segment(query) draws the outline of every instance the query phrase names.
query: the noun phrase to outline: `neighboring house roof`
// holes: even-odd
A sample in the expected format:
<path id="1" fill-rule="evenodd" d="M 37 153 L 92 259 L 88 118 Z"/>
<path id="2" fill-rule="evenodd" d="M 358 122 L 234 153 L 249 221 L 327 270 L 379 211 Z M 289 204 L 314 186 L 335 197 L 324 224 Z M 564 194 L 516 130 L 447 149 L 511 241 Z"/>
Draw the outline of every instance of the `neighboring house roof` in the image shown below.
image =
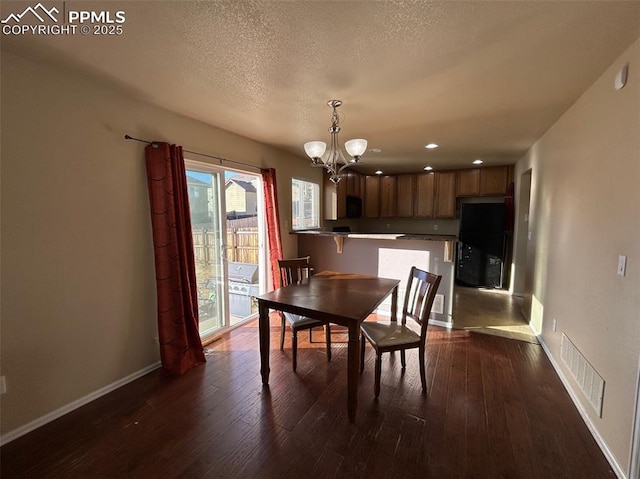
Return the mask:
<path id="1" fill-rule="evenodd" d="M 228 179 L 226 183 L 226 187 L 228 187 L 231 183 L 235 183 L 236 184 L 242 188 L 247 192 L 256 192 L 256 190 L 255 186 L 251 183 L 247 181 L 243 181 L 242 179 L 238 179 L 238 177 L 233 177 Z M 245 177 L 243 178 L 247 178 L 249 177 Z"/>

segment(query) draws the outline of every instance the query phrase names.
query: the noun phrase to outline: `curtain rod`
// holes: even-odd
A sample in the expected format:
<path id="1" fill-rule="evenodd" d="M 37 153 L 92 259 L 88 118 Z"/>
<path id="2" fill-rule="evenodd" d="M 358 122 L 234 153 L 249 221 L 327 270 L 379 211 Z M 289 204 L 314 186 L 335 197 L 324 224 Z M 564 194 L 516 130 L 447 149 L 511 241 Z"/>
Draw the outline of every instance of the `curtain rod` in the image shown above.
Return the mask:
<path id="1" fill-rule="evenodd" d="M 223 162 L 227 162 L 240 165 L 251 168 L 261 171 L 262 169 L 254 165 L 249 164 L 228 159 L 208 154 L 183 149 L 184 152 L 201 156 L 217 160 L 222 164 Z M 145 143 L 152 145 L 155 149 L 158 143 L 150 141 L 136 138 L 129 135 L 125 134 L 124 138 L 127 140 L 133 140 Z"/>

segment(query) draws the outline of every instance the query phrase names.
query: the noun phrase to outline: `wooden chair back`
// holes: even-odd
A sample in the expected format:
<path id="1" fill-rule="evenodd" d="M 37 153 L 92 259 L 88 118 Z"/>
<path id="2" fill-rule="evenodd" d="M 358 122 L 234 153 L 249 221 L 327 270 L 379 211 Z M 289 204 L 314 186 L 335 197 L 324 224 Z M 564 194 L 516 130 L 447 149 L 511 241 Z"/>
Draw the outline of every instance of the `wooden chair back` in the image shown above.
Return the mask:
<path id="1" fill-rule="evenodd" d="M 402 317 L 402 324 L 406 325 L 407 317 L 412 319 L 420 325 L 421 331 L 421 341 L 425 341 L 428 321 L 435 298 L 442 276 L 433 274 L 419 269 L 413 266 L 410 273 L 406 291 Z"/>
<path id="2" fill-rule="evenodd" d="M 311 267 L 309 263 L 310 256 L 303 257 L 284 260 L 278 260 L 279 271 L 280 275 L 280 285 L 283 287 L 300 282 L 301 281 L 308 278 L 311 274 Z"/>

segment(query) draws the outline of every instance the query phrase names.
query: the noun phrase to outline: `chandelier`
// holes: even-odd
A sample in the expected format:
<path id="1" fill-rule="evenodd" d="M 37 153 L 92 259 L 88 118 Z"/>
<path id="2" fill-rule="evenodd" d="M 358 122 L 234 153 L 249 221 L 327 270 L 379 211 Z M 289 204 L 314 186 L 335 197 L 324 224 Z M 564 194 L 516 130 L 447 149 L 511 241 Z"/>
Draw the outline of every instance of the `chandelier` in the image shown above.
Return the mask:
<path id="1" fill-rule="evenodd" d="M 341 172 L 359 162 L 367 147 L 367 140 L 363 139 L 354 139 L 347 141 L 344 145 L 347 152 L 353 159 L 347 161 L 340 147 L 338 139 L 338 135 L 341 129 L 337 108 L 342 105 L 342 100 L 330 100 L 326 104 L 333 109 L 331 124 L 328 130 L 330 133 L 330 145 L 328 150 L 325 142 L 319 141 L 312 141 L 304 144 L 304 148 L 306 153 L 312 160 L 311 166 L 318 167 L 324 167 L 330 175 L 330 180 L 336 185 L 341 179 Z"/>

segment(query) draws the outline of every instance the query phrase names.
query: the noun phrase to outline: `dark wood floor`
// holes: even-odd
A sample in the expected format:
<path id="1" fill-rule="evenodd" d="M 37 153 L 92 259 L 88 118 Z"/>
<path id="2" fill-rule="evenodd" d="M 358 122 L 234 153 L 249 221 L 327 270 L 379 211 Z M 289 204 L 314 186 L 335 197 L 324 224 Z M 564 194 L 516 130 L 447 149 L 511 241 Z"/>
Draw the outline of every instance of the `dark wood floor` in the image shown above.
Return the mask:
<path id="1" fill-rule="evenodd" d="M 154 372 L 1 448 L 1 477 L 58 478 L 253 478 L 361 477 L 372 478 L 598 478 L 615 477 L 539 345 L 471 332 L 431 327 L 428 339 L 428 396 L 421 395 L 416 353 L 408 353 L 406 374 L 401 373 L 399 356 L 384 358 L 380 400 L 373 398 L 373 356 L 368 348 L 366 368 L 361 378 L 357 422 L 349 423 L 346 410 L 346 344 L 335 334 L 332 362 L 326 362 L 321 331 L 316 333 L 311 345 L 306 334 L 301 334 L 297 374 L 291 371 L 290 350 L 278 351 L 277 321 L 273 320 L 270 389 L 261 387 L 256 322 L 241 328 L 209 346 L 208 363 L 179 378 L 162 378 Z"/>

